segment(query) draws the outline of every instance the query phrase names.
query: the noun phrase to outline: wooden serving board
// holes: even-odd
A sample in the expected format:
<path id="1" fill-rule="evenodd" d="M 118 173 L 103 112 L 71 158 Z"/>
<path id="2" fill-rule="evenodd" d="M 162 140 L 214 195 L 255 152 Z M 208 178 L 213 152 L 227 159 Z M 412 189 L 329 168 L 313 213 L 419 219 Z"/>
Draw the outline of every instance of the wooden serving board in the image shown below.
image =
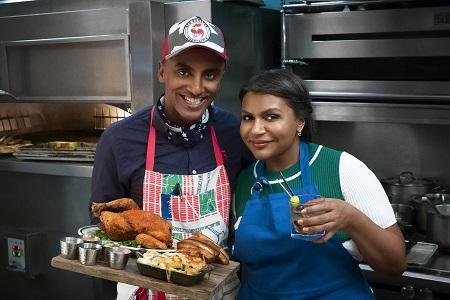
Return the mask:
<path id="1" fill-rule="evenodd" d="M 239 270 L 240 264 L 231 260 L 229 265 L 212 264 L 214 267 L 209 276 L 206 274 L 204 279 L 198 284 L 190 287 L 183 286 L 142 275 L 138 271 L 135 258 L 130 258 L 124 270 L 117 270 L 110 268 L 106 265 L 102 264 L 98 264 L 94 266 L 89 266 L 83 265 L 77 260 L 71 260 L 56 256 L 51 260 L 51 266 L 61 269 L 118 282 L 121 282 L 137 286 L 157 290 L 176 295 L 201 300 L 209 300 L 226 280 Z"/>

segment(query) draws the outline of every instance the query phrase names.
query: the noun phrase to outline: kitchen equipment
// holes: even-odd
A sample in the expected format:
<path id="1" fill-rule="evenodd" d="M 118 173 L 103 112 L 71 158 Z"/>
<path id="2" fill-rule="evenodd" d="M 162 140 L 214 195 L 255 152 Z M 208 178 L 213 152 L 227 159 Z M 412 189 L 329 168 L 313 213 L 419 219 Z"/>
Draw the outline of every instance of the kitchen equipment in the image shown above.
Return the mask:
<path id="1" fill-rule="evenodd" d="M 419 195 L 424 195 L 429 193 L 440 188 L 436 184 L 433 179 L 425 178 L 416 178 L 412 172 L 407 171 L 400 173 L 399 177 L 391 177 L 382 179 L 381 182 L 391 202 L 392 203 L 409 204 L 413 197 Z"/>
<path id="2" fill-rule="evenodd" d="M 399 227 L 405 238 L 406 239 L 410 239 L 414 233 L 414 227 L 412 224 L 412 218 L 414 209 L 412 206 L 404 204 L 391 204 L 392 207 Z"/>
<path id="3" fill-rule="evenodd" d="M 427 231 L 426 229 L 427 240 L 431 242 L 436 243 L 442 248 L 450 250 L 450 204 L 440 204 L 435 206 L 438 212 L 429 208 L 427 218 Z"/>
<path id="4" fill-rule="evenodd" d="M 449 103 L 450 87 L 450 78 L 446 69 L 450 58 L 448 50 L 449 40 L 446 30 L 448 25 L 448 1 L 425 0 L 335 1 L 307 1 L 285 0 L 282 4 L 284 11 L 282 36 L 285 40 L 283 50 L 283 64 L 293 66 L 296 72 L 304 78 L 309 91 L 313 97 L 332 98 L 343 103 L 351 99 L 364 99 L 370 102 L 423 103 Z M 431 38 L 433 44 L 425 49 L 419 45 L 429 43 Z"/>
<path id="5" fill-rule="evenodd" d="M 32 147 L 23 148 L 16 151 L 12 154 L 18 159 L 25 160 L 68 161 L 89 162 L 93 162 L 96 148 L 96 143 L 78 142 L 71 142 L 55 141 L 51 142 L 38 144 Z"/>
<path id="6" fill-rule="evenodd" d="M 94 265 L 96 264 L 97 256 L 102 247 L 101 245 L 92 243 L 83 243 L 78 246 L 79 256 L 79 260 L 81 264 L 86 265 Z"/>
<path id="7" fill-rule="evenodd" d="M 438 248 L 438 245 L 430 243 L 418 242 L 411 248 L 411 249 L 408 253 L 406 258 L 408 264 L 419 266 L 423 266 L 427 265 L 430 261 L 430 260 Z"/>
<path id="8" fill-rule="evenodd" d="M 433 193 L 431 194 L 427 194 L 420 196 L 413 197 L 413 199 L 410 203 L 414 208 L 414 224 L 418 232 L 425 234 L 427 230 L 427 218 L 428 210 L 436 205 L 446 203 L 450 203 L 450 194 Z"/>
<path id="9" fill-rule="evenodd" d="M 61 256 L 67 259 L 77 259 L 78 255 L 78 246 L 84 242 L 80 238 L 72 237 L 64 237 L 60 239 L 60 244 Z"/>
<path id="10" fill-rule="evenodd" d="M 412 215 L 414 210 L 413 206 L 404 204 L 391 204 L 392 208 L 393 208 L 394 212 L 397 222 L 405 223 L 407 224 L 411 224 L 412 222 Z"/>
<path id="11" fill-rule="evenodd" d="M 120 270 L 125 268 L 127 264 L 131 251 L 128 249 L 123 248 L 119 247 L 112 247 L 107 251 L 108 259 L 108 264 L 111 268 Z"/>

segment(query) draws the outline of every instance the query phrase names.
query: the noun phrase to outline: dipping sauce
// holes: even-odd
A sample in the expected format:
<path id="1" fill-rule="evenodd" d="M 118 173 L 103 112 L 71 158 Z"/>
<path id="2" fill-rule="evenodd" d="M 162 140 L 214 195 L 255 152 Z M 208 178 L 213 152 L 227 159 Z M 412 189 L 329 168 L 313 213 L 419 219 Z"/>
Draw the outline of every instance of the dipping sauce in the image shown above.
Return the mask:
<path id="1" fill-rule="evenodd" d="M 90 235 L 84 235 L 80 238 L 85 242 L 90 243 L 96 243 L 100 241 L 100 238 L 96 236 Z"/>

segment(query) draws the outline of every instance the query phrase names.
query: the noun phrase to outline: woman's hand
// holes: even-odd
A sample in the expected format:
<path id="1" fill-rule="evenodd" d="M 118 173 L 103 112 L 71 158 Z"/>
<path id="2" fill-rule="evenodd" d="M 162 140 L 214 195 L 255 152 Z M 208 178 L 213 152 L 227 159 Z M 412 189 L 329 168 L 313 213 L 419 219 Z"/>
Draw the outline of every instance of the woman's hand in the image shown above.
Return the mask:
<path id="1" fill-rule="evenodd" d="M 340 230 L 346 230 L 352 226 L 352 220 L 354 220 L 354 215 L 360 213 L 358 210 L 351 205 L 341 200 L 330 198 L 318 198 L 303 204 L 303 208 L 300 212 L 304 217 L 299 219 L 298 222 L 304 233 L 315 233 L 325 231 L 325 235 L 322 237 L 313 241 L 315 243 L 323 243 L 329 240 Z"/>
<path id="2" fill-rule="evenodd" d="M 308 233 L 314 233 L 325 231 L 325 236 L 313 241 L 315 243 L 323 243 L 329 240 L 340 230 L 345 230 L 358 248 L 363 258 L 375 271 L 393 275 L 400 275 L 406 269 L 405 248 L 404 238 L 397 224 L 394 224 L 386 228 L 382 228 L 376 224 L 362 212 L 350 204 L 341 200 L 330 198 L 322 198 L 312 200 L 305 204 L 301 212 L 306 216 L 298 220 L 300 227 L 303 226 L 303 232 Z"/>

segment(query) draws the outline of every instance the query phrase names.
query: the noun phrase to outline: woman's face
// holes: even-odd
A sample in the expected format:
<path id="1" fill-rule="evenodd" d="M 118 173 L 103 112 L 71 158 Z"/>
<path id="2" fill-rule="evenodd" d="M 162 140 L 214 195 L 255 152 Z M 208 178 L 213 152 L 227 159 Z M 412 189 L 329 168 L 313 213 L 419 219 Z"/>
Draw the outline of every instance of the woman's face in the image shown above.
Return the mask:
<path id="1" fill-rule="evenodd" d="M 282 170 L 292 165 L 298 160 L 299 154 L 299 147 L 297 131 L 303 129 L 304 125 L 304 120 L 300 120 L 296 117 L 292 108 L 288 106 L 285 99 L 273 95 L 248 92 L 243 99 L 241 109 L 241 117 L 240 133 L 243 140 L 257 160 L 265 160 L 267 168 L 273 171 L 277 171 Z"/>
<path id="2" fill-rule="evenodd" d="M 169 120 L 180 126 L 187 126 L 199 121 L 202 115 L 212 102 L 219 88 L 220 82 L 224 72 L 225 63 L 219 56 L 208 50 L 200 48 L 192 48 L 173 57 L 161 63 L 159 67 L 159 81 L 165 84 L 165 99 L 164 110 Z"/>

